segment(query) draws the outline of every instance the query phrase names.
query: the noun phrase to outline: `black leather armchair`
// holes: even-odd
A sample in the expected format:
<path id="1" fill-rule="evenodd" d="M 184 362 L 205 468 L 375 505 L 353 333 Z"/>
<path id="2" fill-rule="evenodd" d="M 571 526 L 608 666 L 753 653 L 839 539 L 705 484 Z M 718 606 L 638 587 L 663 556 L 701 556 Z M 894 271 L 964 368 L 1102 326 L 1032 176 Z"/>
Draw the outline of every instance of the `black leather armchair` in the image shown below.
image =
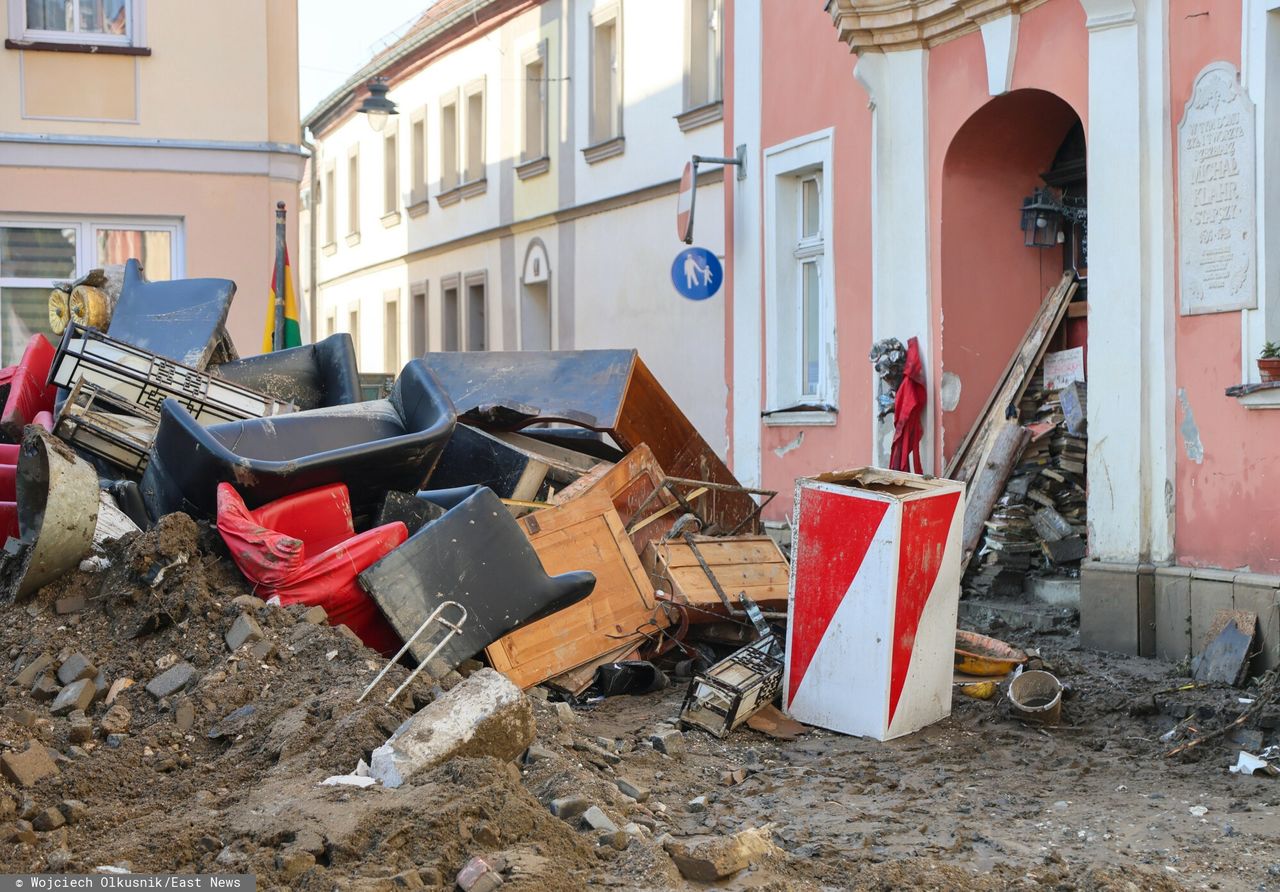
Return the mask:
<path id="1" fill-rule="evenodd" d="M 454 505 L 441 517 L 422 526 L 409 539 L 358 576 L 361 587 L 368 591 L 403 641 L 407 641 L 442 601 L 456 601 L 468 610 L 461 634 L 451 639 L 436 659 L 443 665 L 431 667 L 433 673 L 456 666 L 515 629 L 559 611 L 589 596 L 597 582 L 594 574 L 582 570 L 549 577 L 530 542 L 501 501 L 489 488 L 477 487 L 467 494 L 467 488 L 420 493 L 418 498 Z M 420 662 L 440 640 L 439 628 L 423 634 L 410 648 L 410 654 Z M 446 619 L 457 619 L 452 613 L 444 614 Z"/>
<path id="2" fill-rule="evenodd" d="M 294 404 L 300 411 L 360 402 L 360 385 L 354 347 L 350 334 L 338 333 L 316 343 L 232 361 L 216 367 L 211 374 Z"/>
<path id="3" fill-rule="evenodd" d="M 432 471 L 457 422 L 451 399 L 422 360 L 408 362 L 396 381 L 390 398 L 202 427 L 177 401 L 166 399 L 141 488 L 148 512 L 154 518 L 179 510 L 207 518 L 215 513 L 217 483 L 231 482 L 251 508 L 305 489 L 340 482 L 348 486 L 354 516 L 370 515 L 387 489 L 416 491 Z"/>

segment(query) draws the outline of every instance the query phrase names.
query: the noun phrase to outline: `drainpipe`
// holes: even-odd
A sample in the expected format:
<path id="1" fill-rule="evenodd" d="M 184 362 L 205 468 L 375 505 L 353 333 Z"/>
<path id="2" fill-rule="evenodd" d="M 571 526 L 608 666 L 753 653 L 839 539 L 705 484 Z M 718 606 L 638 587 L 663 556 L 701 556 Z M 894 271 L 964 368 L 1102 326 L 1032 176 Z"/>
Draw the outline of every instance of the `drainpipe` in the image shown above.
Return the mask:
<path id="1" fill-rule="evenodd" d="M 318 182 L 318 154 L 316 146 L 306 139 L 306 128 L 304 124 L 300 133 L 300 142 L 310 155 L 309 201 L 308 266 L 308 293 L 307 297 L 309 313 L 309 342 L 313 344 L 316 340 L 317 324 L 317 213 L 316 209 Z"/>

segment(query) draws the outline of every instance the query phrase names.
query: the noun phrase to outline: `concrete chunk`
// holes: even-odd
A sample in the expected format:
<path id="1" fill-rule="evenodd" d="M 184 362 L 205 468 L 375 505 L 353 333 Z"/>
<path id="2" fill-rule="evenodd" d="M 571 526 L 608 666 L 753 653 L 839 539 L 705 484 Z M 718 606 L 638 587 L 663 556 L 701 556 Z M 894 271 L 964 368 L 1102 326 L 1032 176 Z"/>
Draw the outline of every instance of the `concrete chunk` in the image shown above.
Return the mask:
<path id="1" fill-rule="evenodd" d="M 44 746 L 37 741 L 33 741 L 24 752 L 9 752 L 0 757 L 0 772 L 19 787 L 30 787 L 45 777 L 58 774 L 58 769 Z"/>
<path id="2" fill-rule="evenodd" d="M 191 681 L 195 673 L 194 667 L 185 662 L 179 662 L 154 679 L 146 685 L 146 690 L 155 700 L 160 700 L 182 689 Z"/>
<path id="3" fill-rule="evenodd" d="M 52 655 L 46 652 L 39 655 L 20 670 L 15 679 L 17 684 L 21 687 L 30 689 L 38 677 L 53 665 L 54 660 Z"/>
<path id="4" fill-rule="evenodd" d="M 255 619 L 246 613 L 242 613 L 235 621 L 224 637 L 229 650 L 234 652 L 247 643 L 259 641 L 264 637 L 264 633 Z"/>
<path id="5" fill-rule="evenodd" d="M 52 714 L 56 716 L 66 715 L 75 710 L 85 711 L 91 704 L 94 698 L 96 691 L 93 680 L 89 678 L 83 678 L 69 684 L 58 694 L 51 707 Z"/>
<path id="6" fill-rule="evenodd" d="M 374 751 L 369 774 L 388 787 L 397 787 L 416 772 L 430 768 L 456 756 L 491 756 L 504 761 L 515 760 L 533 742 L 536 728 L 531 704 L 514 684 L 490 667 L 478 671 L 407 720 L 384 745 Z"/>
<path id="7" fill-rule="evenodd" d="M 58 669 L 57 676 L 59 683 L 65 686 L 82 679 L 94 678 L 98 673 L 97 668 L 81 653 L 76 653 L 66 659 Z"/>
<path id="8" fill-rule="evenodd" d="M 714 882 L 730 876 L 745 868 L 773 850 L 772 844 L 764 831 L 754 829 L 741 832 L 731 837 L 709 836 L 696 836 L 679 839 L 667 838 L 664 847 L 684 877 L 697 882 Z"/>
<path id="9" fill-rule="evenodd" d="M 569 822 L 580 816 L 592 806 L 590 801 L 586 797 L 578 795 L 569 796 L 553 799 L 549 807 L 552 814 Z"/>
<path id="10" fill-rule="evenodd" d="M 584 826 L 592 830 L 613 833 L 618 832 L 618 828 L 598 806 L 592 806 L 583 813 L 581 820 Z"/>
<path id="11" fill-rule="evenodd" d="M 616 784 L 620 792 L 630 797 L 638 802 L 643 802 L 648 798 L 650 794 L 648 789 L 625 777 L 620 777 L 616 780 Z"/>

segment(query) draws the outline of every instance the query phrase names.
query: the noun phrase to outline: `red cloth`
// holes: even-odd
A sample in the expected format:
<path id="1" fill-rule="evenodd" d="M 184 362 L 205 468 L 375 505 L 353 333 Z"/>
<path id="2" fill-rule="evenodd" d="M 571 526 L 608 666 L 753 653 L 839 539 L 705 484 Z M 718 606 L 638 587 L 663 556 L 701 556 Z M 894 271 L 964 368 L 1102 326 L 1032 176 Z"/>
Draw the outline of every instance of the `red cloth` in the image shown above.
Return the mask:
<path id="1" fill-rule="evenodd" d="M 924 371 L 917 338 L 911 337 L 908 343 L 904 369 L 904 377 L 896 393 L 894 406 L 895 428 L 889 469 L 922 474 L 923 470 L 920 454 L 920 444 L 923 433 L 923 414 L 927 399 Z"/>
<path id="2" fill-rule="evenodd" d="M 230 484 L 220 483 L 217 495 L 217 527 L 239 569 L 255 586 L 255 592 L 265 598 L 276 598 L 282 606 L 297 603 L 325 608 L 330 625 L 347 625 L 366 645 L 390 657 L 403 643 L 370 596 L 358 586 L 357 575 L 408 539 L 407 526 L 397 521 L 357 535 L 353 532 L 348 490 L 344 484 L 331 484 L 283 498 L 250 512 L 239 494 Z"/>

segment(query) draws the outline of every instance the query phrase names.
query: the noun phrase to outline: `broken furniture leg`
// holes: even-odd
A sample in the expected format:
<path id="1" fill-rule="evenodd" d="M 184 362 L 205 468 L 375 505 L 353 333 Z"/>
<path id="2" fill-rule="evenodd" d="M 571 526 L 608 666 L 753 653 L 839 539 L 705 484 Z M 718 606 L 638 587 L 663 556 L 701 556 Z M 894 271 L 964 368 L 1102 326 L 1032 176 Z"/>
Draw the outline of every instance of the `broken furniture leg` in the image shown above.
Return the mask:
<path id="1" fill-rule="evenodd" d="M 393 666 L 397 664 L 410 648 L 431 625 L 438 623 L 446 630 L 444 635 L 431 651 L 417 665 L 406 679 L 387 699 L 386 704 L 391 704 L 437 655 L 454 636 L 462 634 L 462 627 L 467 618 L 467 609 L 455 601 L 443 601 L 435 609 L 389 661 L 357 699 L 357 703 L 362 701 L 373 689 Z M 452 622 L 441 617 L 441 613 L 448 608 L 456 608 L 459 613 L 458 618 Z"/>

